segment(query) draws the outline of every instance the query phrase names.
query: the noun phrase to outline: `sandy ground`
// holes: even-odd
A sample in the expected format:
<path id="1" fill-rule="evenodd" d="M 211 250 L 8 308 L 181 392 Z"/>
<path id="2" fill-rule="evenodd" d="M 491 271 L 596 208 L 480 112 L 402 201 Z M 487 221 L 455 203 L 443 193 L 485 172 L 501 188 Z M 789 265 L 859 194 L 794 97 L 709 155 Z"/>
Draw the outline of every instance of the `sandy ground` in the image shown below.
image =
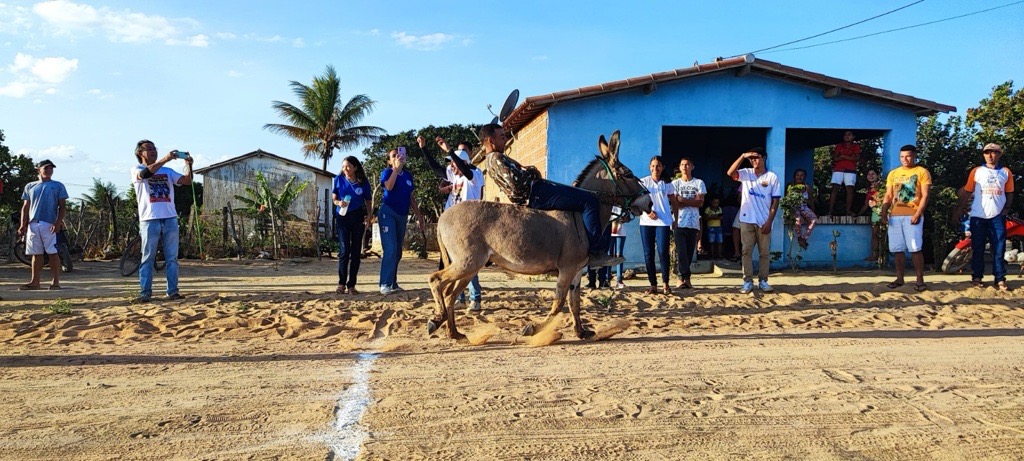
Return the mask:
<path id="1" fill-rule="evenodd" d="M 335 261 L 186 261 L 181 269 L 183 300 L 131 305 L 137 279 L 120 277 L 113 262 L 85 262 L 63 278 L 61 292 L 15 290 L 29 275 L 26 266 L 0 263 L 0 458 L 5 459 L 425 459 L 992 459 L 1024 459 L 1024 281 L 1011 274 L 1012 293 L 967 287 L 967 276 L 928 276 L 929 292 L 883 287 L 893 276 L 883 272 L 773 274 L 776 294 L 738 295 L 738 278 L 695 276 L 696 288 L 671 297 L 642 294 L 647 280 L 629 280 L 625 292 L 585 291 L 584 319 L 610 339 L 578 342 L 569 323 L 560 323 L 545 347 L 533 347 L 518 333 L 525 324 L 542 319 L 551 301 L 553 281 L 542 277 L 519 277 L 488 269 L 480 275 L 486 291 L 482 315 L 459 314 L 459 328 L 477 338 L 490 336 L 483 345 L 459 344 L 425 331 L 434 306 L 424 281 L 437 262 L 406 258 L 401 273 L 402 292 L 385 297 L 375 293 L 378 260 L 365 260 L 360 295 L 334 295 Z M 51 312 L 69 303 L 71 314 Z"/>

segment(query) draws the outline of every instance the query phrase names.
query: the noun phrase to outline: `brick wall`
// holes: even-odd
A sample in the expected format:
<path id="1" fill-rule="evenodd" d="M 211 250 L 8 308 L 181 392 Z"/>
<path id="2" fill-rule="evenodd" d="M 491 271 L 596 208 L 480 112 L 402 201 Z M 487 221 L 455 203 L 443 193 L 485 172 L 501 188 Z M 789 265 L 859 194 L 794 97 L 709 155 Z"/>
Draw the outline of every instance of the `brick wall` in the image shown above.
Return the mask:
<path id="1" fill-rule="evenodd" d="M 547 143 L 548 123 L 548 112 L 544 111 L 517 133 L 515 141 L 505 153 L 523 165 L 534 165 L 546 178 L 548 171 L 547 159 L 548 155 Z M 494 201 L 496 197 L 501 201 L 507 203 L 508 199 L 492 180 L 487 180 L 483 191 L 484 199 Z"/>

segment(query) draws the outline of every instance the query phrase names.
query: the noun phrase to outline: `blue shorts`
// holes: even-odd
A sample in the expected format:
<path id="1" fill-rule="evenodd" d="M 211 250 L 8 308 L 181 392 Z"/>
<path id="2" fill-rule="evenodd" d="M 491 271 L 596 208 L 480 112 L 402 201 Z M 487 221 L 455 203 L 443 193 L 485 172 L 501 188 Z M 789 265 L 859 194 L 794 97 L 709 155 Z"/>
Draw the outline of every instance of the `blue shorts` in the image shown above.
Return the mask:
<path id="1" fill-rule="evenodd" d="M 710 243 L 723 243 L 723 229 L 720 227 L 707 227 L 708 241 Z"/>

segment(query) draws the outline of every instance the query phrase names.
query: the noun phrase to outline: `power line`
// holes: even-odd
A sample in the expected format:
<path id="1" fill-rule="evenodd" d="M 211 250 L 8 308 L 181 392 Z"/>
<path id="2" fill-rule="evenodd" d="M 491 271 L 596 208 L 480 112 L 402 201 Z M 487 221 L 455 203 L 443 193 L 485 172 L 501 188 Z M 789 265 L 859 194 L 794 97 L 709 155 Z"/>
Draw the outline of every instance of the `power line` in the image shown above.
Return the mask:
<path id="1" fill-rule="evenodd" d="M 868 37 L 899 31 L 930 25 L 970 16 L 983 13 L 1024 3 L 1024 0 L 1016 2 L 973 12 L 961 15 L 918 24 L 889 30 L 872 33 L 855 37 L 816 44 L 798 47 L 787 48 L 779 50 L 770 51 L 764 54 L 786 51 L 798 50 L 855 40 Z"/>
<path id="2" fill-rule="evenodd" d="M 821 33 L 800 39 L 765 48 L 747 53 L 745 54 L 754 54 L 762 52 L 804 41 L 819 37 L 825 35 L 857 25 L 876 19 L 901 10 L 922 2 L 925 0 L 919 0 L 900 7 L 883 13 L 860 21 L 856 22 L 834 29 Z"/>

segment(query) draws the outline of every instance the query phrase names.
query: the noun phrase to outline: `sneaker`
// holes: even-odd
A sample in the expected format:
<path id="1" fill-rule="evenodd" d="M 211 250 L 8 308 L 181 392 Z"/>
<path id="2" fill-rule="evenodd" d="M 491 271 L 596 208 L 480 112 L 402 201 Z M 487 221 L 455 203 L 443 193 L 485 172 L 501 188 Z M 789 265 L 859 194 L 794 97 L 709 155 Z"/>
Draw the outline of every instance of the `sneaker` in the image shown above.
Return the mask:
<path id="1" fill-rule="evenodd" d="M 760 280 L 758 283 L 758 288 L 763 292 L 772 292 L 775 290 L 768 284 L 767 280 Z"/>
<path id="2" fill-rule="evenodd" d="M 599 288 L 603 288 L 602 289 L 606 288 L 610 288 L 610 285 L 608 281 L 604 281 L 599 284 Z"/>
<path id="3" fill-rule="evenodd" d="M 594 282 L 588 282 L 588 284 L 586 286 L 587 289 L 596 289 L 597 287 Z"/>
<path id="4" fill-rule="evenodd" d="M 624 262 L 626 258 L 619 256 L 614 256 L 601 253 L 591 253 L 589 257 L 589 261 L 588 265 L 591 269 L 614 266 Z"/>
<path id="5" fill-rule="evenodd" d="M 391 292 L 396 292 L 403 291 L 403 289 L 399 286 L 396 284 L 389 288 L 391 288 Z"/>
<path id="6" fill-rule="evenodd" d="M 172 293 L 174 294 L 169 294 L 167 297 L 168 300 L 178 300 L 183 298 L 185 297 L 178 293 Z"/>
<path id="7" fill-rule="evenodd" d="M 391 294 L 393 290 L 390 286 L 385 285 L 381 285 L 380 288 L 380 293 L 383 295 L 387 295 Z"/>
<path id="8" fill-rule="evenodd" d="M 131 303 L 134 304 L 147 303 L 151 301 L 151 300 L 150 296 L 139 296 L 131 300 Z"/>
<path id="9" fill-rule="evenodd" d="M 752 292 L 753 290 L 753 282 L 749 281 L 746 281 L 742 286 L 741 291 L 740 289 L 740 294 L 748 294 Z"/>
<path id="10" fill-rule="evenodd" d="M 469 306 L 467 310 L 471 312 L 479 312 L 482 310 L 481 307 L 480 300 L 473 300 Z"/>
<path id="11" fill-rule="evenodd" d="M 621 290 L 625 289 L 626 287 L 624 283 L 620 282 L 618 282 L 616 286 L 616 289 Z"/>

